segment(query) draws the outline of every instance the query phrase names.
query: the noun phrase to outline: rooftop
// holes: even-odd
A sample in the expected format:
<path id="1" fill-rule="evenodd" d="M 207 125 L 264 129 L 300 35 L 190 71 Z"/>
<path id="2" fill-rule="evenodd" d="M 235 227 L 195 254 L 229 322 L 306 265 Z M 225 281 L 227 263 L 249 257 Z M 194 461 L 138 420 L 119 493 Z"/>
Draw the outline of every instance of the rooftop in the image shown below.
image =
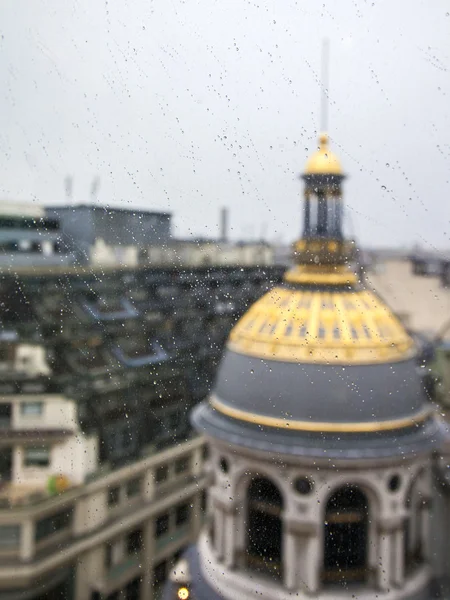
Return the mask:
<path id="1" fill-rule="evenodd" d="M 46 205 L 45 210 L 59 211 L 62 210 L 71 210 L 75 211 L 79 209 L 85 209 L 95 211 L 110 212 L 132 214 L 138 214 L 140 213 L 148 215 L 170 216 L 172 214 L 166 211 L 150 210 L 137 207 L 132 209 L 119 207 L 120 206 L 85 204 L 62 204 L 60 205 Z"/>
<path id="2" fill-rule="evenodd" d="M 380 262 L 375 271 L 368 274 L 367 279 L 367 285 L 369 289 L 374 288 L 394 312 L 410 330 L 433 336 L 437 334 L 448 319 L 450 314 L 450 289 L 442 287 L 438 276 L 421 277 L 413 274 L 411 263 L 407 260 L 393 259 Z M 450 340 L 450 331 L 444 339 Z"/>

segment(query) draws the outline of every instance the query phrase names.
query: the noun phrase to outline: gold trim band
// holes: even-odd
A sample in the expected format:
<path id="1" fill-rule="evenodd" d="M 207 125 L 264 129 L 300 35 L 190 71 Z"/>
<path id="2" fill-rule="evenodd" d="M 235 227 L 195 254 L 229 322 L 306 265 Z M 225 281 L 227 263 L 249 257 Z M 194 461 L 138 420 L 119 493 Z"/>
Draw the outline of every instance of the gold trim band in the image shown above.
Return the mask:
<path id="1" fill-rule="evenodd" d="M 295 363 L 325 365 L 342 365 L 346 366 L 365 365 L 372 365 L 403 362 L 416 356 L 416 350 L 412 343 L 408 349 L 403 342 L 402 347 L 389 344 L 378 347 L 356 347 L 340 345 L 334 347 L 330 344 L 316 345 L 286 345 L 250 340 L 239 338 L 233 330 L 226 346 L 228 350 L 243 356 L 258 358 L 262 360 Z"/>
<path id="2" fill-rule="evenodd" d="M 347 269 L 338 269 L 310 268 L 297 266 L 290 269 L 284 275 L 284 281 L 291 283 L 321 285 L 328 285 L 332 286 L 341 285 L 345 285 L 353 287 L 358 283 L 358 279 L 355 274 Z"/>
<path id="3" fill-rule="evenodd" d="M 220 412 L 230 417 L 255 424 L 277 428 L 313 432 L 353 433 L 362 432 L 373 432 L 393 430 L 414 426 L 423 421 L 433 412 L 433 408 L 426 408 L 410 417 L 388 420 L 369 422 L 358 422 L 354 423 L 348 422 L 335 423 L 329 422 L 316 422 L 293 420 L 260 415 L 234 408 L 228 406 L 212 395 L 210 401 L 211 406 Z"/>

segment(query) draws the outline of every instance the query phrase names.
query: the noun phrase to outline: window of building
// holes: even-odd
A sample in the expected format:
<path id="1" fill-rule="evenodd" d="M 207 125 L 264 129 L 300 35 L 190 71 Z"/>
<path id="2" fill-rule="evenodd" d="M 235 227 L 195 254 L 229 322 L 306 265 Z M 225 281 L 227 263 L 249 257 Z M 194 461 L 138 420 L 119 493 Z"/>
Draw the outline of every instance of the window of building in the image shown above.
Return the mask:
<path id="1" fill-rule="evenodd" d="M 164 560 L 157 564 L 154 569 L 153 574 L 153 582 L 155 590 L 158 590 L 166 580 L 167 568 L 167 561 Z"/>
<path id="2" fill-rule="evenodd" d="M 155 535 L 156 537 L 160 537 L 169 531 L 169 515 L 167 514 L 163 514 L 158 517 L 155 522 Z"/>
<path id="3" fill-rule="evenodd" d="M 108 569 L 118 564 L 122 561 L 123 557 L 123 545 L 121 540 L 115 540 L 110 542 L 106 544 L 105 564 Z"/>
<path id="4" fill-rule="evenodd" d="M 50 449 L 47 447 L 26 447 L 24 454 L 24 466 L 29 467 L 48 467 L 50 464 Z"/>
<path id="5" fill-rule="evenodd" d="M 191 506 L 187 503 L 183 503 L 185 504 L 180 505 L 176 508 L 175 515 L 175 519 L 176 525 L 177 527 L 182 525 L 188 522 L 190 518 L 190 512 Z"/>
<path id="6" fill-rule="evenodd" d="M 129 418 L 124 423 L 120 422 L 115 422 L 106 428 L 106 443 L 108 450 L 109 456 L 112 460 L 117 461 L 125 459 L 134 453 L 137 447 L 138 441 L 137 436 L 133 435 L 133 431 L 137 431 L 139 428 L 137 421 L 133 419 Z"/>
<path id="7" fill-rule="evenodd" d="M 166 465 L 161 465 L 157 468 L 155 478 L 156 483 L 161 483 L 167 480 L 168 478 L 168 466 Z"/>
<path id="8" fill-rule="evenodd" d="M 177 459 L 175 462 L 175 473 L 178 474 L 182 473 L 188 470 L 189 466 L 189 457 L 184 457 Z"/>
<path id="9" fill-rule="evenodd" d="M 0 403 L 0 427 L 5 426 L 3 427 L 8 427 L 10 426 L 11 414 L 11 404 L 9 403 Z"/>
<path id="10" fill-rule="evenodd" d="M 120 498 L 120 488 L 121 487 L 118 486 L 111 488 L 108 491 L 108 505 L 109 507 L 113 507 L 119 504 Z"/>
<path id="11" fill-rule="evenodd" d="M 173 410 L 175 411 L 170 412 L 167 417 L 167 427 L 169 431 L 177 431 L 180 426 L 180 414 L 178 410 Z"/>
<path id="12" fill-rule="evenodd" d="M 126 543 L 127 547 L 127 553 L 130 554 L 137 553 L 142 549 L 143 541 L 143 533 L 141 529 L 136 529 L 127 535 Z"/>
<path id="13" fill-rule="evenodd" d="M 71 526 L 73 515 L 73 510 L 72 508 L 59 512 L 44 518 L 36 522 L 35 538 L 37 542 L 65 529 Z"/>
<path id="14" fill-rule="evenodd" d="M 37 402 L 22 402 L 20 410 L 23 416 L 41 416 L 43 412 L 43 408 L 44 404 L 41 402 L 35 401 Z"/>
<path id="15" fill-rule="evenodd" d="M 21 529 L 19 525 L 0 525 L 0 549 L 11 549 L 19 546 L 20 542 Z"/>
<path id="16" fill-rule="evenodd" d="M 140 600 L 141 596 L 140 592 L 141 584 L 141 578 L 136 578 L 126 585 L 125 592 L 125 600 Z"/>
<path id="17" fill-rule="evenodd" d="M 119 600 L 119 591 L 114 592 L 106 596 L 97 591 L 93 591 L 91 595 L 91 599 L 89 600 Z M 47 600 L 47 595 L 46 598 Z M 58 599 L 59 600 L 59 596 Z"/>
<path id="18" fill-rule="evenodd" d="M 0 344 L 0 363 L 6 363 L 9 357 L 8 347 L 4 344 Z M 2 249 L 3 251 L 3 247 L 2 245 Z"/>
<path id="19" fill-rule="evenodd" d="M 128 481 L 126 487 L 127 498 L 132 498 L 137 496 L 140 494 L 141 490 L 141 486 L 142 482 L 141 478 L 135 478 Z"/>
<path id="20" fill-rule="evenodd" d="M 0 365 L 5 365 L 14 361 L 15 356 L 16 352 L 15 346 L 12 344 L 4 343 L 0 343 Z"/>

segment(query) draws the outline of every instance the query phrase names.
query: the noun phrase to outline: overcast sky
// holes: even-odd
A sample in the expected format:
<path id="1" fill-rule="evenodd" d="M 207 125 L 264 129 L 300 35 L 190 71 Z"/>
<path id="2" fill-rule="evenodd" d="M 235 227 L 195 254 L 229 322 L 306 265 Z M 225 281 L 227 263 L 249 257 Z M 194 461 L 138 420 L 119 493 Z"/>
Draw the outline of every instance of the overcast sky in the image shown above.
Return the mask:
<path id="1" fill-rule="evenodd" d="M 172 211 L 177 235 L 216 235 L 221 206 L 229 207 L 233 238 L 260 237 L 289 242 L 299 234 L 302 185 L 298 178 L 308 155 L 316 148 L 320 103 L 320 51 L 323 37 L 330 38 L 330 137 L 348 176 L 344 189 L 349 229 L 366 245 L 393 245 L 419 243 L 428 248 L 450 248 L 450 2 L 446 0 L 361 1 L 219 0 L 2 0 L 0 7 L 0 198 L 50 204 L 65 203 L 64 177 L 73 175 L 73 202 L 89 202 L 92 179 L 101 177 L 96 201 L 110 205 Z"/>

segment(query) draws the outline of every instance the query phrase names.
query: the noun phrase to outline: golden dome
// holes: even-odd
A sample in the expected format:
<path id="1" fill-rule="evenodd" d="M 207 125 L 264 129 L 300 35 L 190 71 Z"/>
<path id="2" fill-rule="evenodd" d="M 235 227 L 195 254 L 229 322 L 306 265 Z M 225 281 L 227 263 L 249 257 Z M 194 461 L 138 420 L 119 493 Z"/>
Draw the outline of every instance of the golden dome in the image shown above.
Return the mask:
<path id="1" fill-rule="evenodd" d="M 307 161 L 305 169 L 305 175 L 312 175 L 316 174 L 321 175 L 341 175 L 343 174 L 340 162 L 336 155 L 328 149 L 328 136 L 325 132 L 319 135 L 319 148 Z"/>
<path id="2" fill-rule="evenodd" d="M 232 330 L 228 343 L 228 350 L 249 356 L 285 362 L 331 364 L 372 364 L 401 361 L 412 357 L 415 353 L 415 344 L 399 321 L 382 301 L 372 291 L 357 288 L 314 290 L 278 286 L 264 295 L 243 316 Z"/>

